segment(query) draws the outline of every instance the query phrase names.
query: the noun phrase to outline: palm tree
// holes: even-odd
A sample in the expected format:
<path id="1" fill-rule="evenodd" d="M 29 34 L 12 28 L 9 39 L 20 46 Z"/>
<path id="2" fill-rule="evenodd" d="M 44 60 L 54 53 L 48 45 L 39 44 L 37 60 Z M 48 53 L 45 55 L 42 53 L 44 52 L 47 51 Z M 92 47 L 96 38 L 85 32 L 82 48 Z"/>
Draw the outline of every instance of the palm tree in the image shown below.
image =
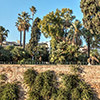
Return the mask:
<path id="1" fill-rule="evenodd" d="M 7 30 L 2 26 L 0 26 L 0 43 L 2 47 L 2 43 L 5 39 L 6 41 L 6 38 L 8 35 L 9 30 Z"/>
<path id="2" fill-rule="evenodd" d="M 90 31 L 84 28 L 82 30 L 82 34 L 87 44 L 88 48 L 88 58 L 90 58 L 90 46 L 92 43 L 93 34 L 90 33 Z"/>
<path id="3" fill-rule="evenodd" d="M 32 13 L 32 21 L 35 13 L 36 13 L 36 9 L 33 5 L 30 9 Z"/>
<path id="4" fill-rule="evenodd" d="M 25 48 L 25 44 L 26 36 L 26 31 L 29 31 L 29 27 L 31 26 L 29 22 L 31 18 L 30 19 L 30 15 L 27 14 L 29 13 L 23 12 L 21 14 L 17 14 L 19 15 L 18 20 L 19 18 L 19 24 L 21 27 L 22 32 L 23 30 L 23 48 Z"/>
<path id="5" fill-rule="evenodd" d="M 82 24 L 81 23 L 79 20 L 77 20 L 73 23 L 72 24 L 70 28 L 67 36 L 67 40 L 71 42 L 73 46 L 74 45 L 81 45 L 82 44 L 81 35 Z"/>
<path id="6" fill-rule="evenodd" d="M 88 59 L 88 63 L 95 64 L 95 62 L 96 62 L 100 63 L 99 59 L 100 55 L 97 50 L 98 49 L 93 49 L 92 51 L 91 49 L 90 56 Z"/>
<path id="7" fill-rule="evenodd" d="M 16 23 L 16 26 L 18 30 L 20 33 L 20 46 L 22 46 L 22 25 L 20 23 L 19 18 Z"/>

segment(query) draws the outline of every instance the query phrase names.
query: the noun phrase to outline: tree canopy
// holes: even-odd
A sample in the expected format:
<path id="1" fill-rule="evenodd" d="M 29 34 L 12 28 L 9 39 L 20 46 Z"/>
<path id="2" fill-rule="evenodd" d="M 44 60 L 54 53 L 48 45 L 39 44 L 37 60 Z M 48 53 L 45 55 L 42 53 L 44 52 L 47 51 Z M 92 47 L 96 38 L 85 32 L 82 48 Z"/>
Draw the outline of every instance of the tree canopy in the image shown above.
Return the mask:
<path id="1" fill-rule="evenodd" d="M 36 45 L 37 46 L 40 39 L 41 33 L 39 28 L 38 27 L 38 23 L 40 22 L 40 18 L 37 17 L 34 21 L 32 26 L 31 29 L 31 39 L 29 41 L 28 47 L 30 48 L 28 48 L 30 53 L 33 54 L 33 51 L 37 51 L 34 49 L 36 49 Z"/>
<path id="2" fill-rule="evenodd" d="M 61 9 L 63 10 L 56 9 L 56 12 L 53 12 L 53 11 L 48 14 L 42 18 L 44 19 L 42 21 L 41 19 L 40 26 L 41 32 L 43 33 L 45 37 L 54 37 L 52 38 L 63 37 L 65 34 L 65 30 L 68 29 L 68 28 L 71 24 L 72 20 L 76 17 L 72 15 L 74 14 L 73 13 L 72 10 L 65 8 Z"/>
<path id="3" fill-rule="evenodd" d="M 100 34 L 100 0 L 81 0 L 80 4 L 81 10 L 83 14 L 83 21 L 84 27 L 88 29 L 92 34 Z"/>

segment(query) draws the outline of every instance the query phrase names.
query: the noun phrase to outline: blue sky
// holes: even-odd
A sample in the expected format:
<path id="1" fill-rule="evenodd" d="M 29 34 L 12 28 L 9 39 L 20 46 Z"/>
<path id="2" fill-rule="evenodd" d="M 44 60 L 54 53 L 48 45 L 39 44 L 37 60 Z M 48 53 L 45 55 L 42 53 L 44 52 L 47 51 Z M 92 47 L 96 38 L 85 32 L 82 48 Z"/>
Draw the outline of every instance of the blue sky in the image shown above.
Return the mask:
<path id="1" fill-rule="evenodd" d="M 29 8 L 31 8 L 31 6 L 35 6 L 37 10 L 37 11 L 34 17 L 36 18 L 37 17 L 41 18 L 42 20 L 43 16 L 44 16 L 49 13 L 49 12 L 54 11 L 58 8 L 59 9 L 65 8 L 69 8 L 73 10 L 73 13 L 76 17 L 78 19 L 81 21 L 82 21 L 82 13 L 80 7 L 80 0 L 0 0 L 0 26 L 3 26 L 10 31 L 7 39 L 9 41 L 15 41 L 19 40 L 19 33 L 15 25 L 16 19 L 17 21 L 18 13 L 21 13 L 23 11 L 29 12 L 30 15 L 31 13 Z M 26 42 L 28 42 L 30 38 L 31 32 L 29 31 L 26 35 Z M 42 34 L 40 42 L 41 41 L 48 41 L 48 39 L 45 39 L 43 35 Z"/>

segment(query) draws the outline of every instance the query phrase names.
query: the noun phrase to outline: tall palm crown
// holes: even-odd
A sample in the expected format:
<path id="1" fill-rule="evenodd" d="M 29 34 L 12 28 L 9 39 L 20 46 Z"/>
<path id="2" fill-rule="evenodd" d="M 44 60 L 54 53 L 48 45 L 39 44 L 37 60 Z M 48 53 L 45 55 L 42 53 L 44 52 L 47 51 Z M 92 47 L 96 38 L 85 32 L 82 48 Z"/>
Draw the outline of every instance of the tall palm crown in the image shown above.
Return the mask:
<path id="1" fill-rule="evenodd" d="M 25 48 L 25 41 L 26 35 L 26 31 L 29 31 L 29 27 L 31 26 L 29 22 L 31 18 L 30 19 L 30 15 L 27 14 L 29 13 L 23 12 L 21 14 L 17 14 L 19 15 L 18 19 L 19 25 L 20 26 L 19 29 L 23 31 L 23 48 Z"/>
<path id="2" fill-rule="evenodd" d="M 81 36 L 82 31 L 81 33 L 82 26 L 81 22 L 78 20 L 77 20 L 73 23 L 72 24 L 68 32 L 67 38 L 68 42 L 69 40 L 71 44 L 72 43 L 74 45 L 81 45 L 82 43 L 81 37 L 82 35 Z"/>
<path id="3" fill-rule="evenodd" d="M 0 42 L 2 46 L 2 43 L 5 39 L 6 41 L 6 38 L 8 35 L 9 30 L 7 30 L 2 26 L 0 26 Z"/>

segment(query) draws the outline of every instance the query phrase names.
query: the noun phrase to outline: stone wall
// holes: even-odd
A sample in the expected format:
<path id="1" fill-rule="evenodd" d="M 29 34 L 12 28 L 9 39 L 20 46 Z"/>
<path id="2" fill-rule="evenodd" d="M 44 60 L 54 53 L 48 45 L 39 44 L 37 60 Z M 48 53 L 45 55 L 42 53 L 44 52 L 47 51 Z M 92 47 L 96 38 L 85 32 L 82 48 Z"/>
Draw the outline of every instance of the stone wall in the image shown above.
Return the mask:
<path id="1" fill-rule="evenodd" d="M 26 95 L 25 95 L 28 89 L 27 88 L 23 82 L 23 74 L 26 70 L 30 68 L 34 68 L 35 70 L 39 72 L 43 72 L 47 70 L 52 70 L 56 72 L 57 73 L 63 73 L 68 74 L 72 71 L 70 71 L 70 67 L 67 66 L 69 65 L 0 65 L 0 74 L 4 74 L 4 72 L 7 76 L 7 81 L 5 82 L 10 82 L 19 81 L 21 93 L 20 91 L 20 100 L 26 100 L 26 96 L 25 98 Z M 82 78 L 83 79 L 89 84 L 90 84 L 93 89 L 94 89 L 97 93 L 100 100 L 100 66 L 96 66 L 97 65 L 93 66 L 81 66 L 82 72 L 81 74 L 80 72 L 80 75 Z"/>

